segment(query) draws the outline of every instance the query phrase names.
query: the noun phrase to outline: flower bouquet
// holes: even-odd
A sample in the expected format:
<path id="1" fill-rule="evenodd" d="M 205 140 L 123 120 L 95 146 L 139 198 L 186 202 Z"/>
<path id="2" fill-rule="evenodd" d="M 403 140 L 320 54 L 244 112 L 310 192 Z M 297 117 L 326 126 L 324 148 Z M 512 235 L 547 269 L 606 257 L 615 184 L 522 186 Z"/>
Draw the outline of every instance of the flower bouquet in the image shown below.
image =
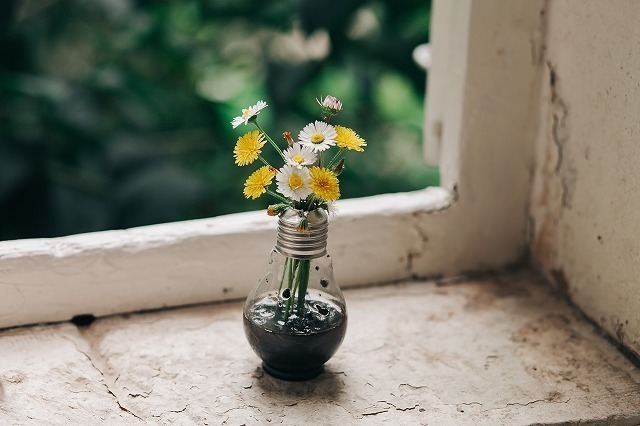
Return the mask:
<path id="1" fill-rule="evenodd" d="M 334 279 L 331 258 L 326 251 L 329 213 L 335 213 L 335 201 L 340 197 L 339 176 L 344 169 L 346 151 L 362 152 L 367 144 L 355 131 L 347 127 L 330 124 L 330 120 L 342 110 L 342 103 L 332 95 L 318 100 L 323 118 L 303 126 L 295 141 L 287 130 L 283 134 L 282 147 L 258 124 L 258 115 L 267 105 L 263 100 L 242 111 L 242 115 L 234 118 L 232 124 L 234 128 L 243 125 L 254 125 L 256 129 L 239 137 L 234 149 L 235 164 L 245 166 L 259 161 L 263 165 L 249 175 L 244 185 L 244 197 L 256 200 L 264 194 L 274 197 L 277 202 L 268 207 L 267 214 L 279 217 L 277 241 L 271 255 L 267 272 L 248 297 L 244 313 L 245 330 L 252 347 L 264 361 L 265 370 L 276 377 L 292 380 L 304 380 L 322 372 L 323 365 L 333 354 L 341 342 L 346 328 L 346 310 L 342 294 Z M 268 142 L 283 162 L 279 168 L 272 166 L 261 154 Z M 304 346 L 300 346 L 301 337 L 306 338 Z"/>

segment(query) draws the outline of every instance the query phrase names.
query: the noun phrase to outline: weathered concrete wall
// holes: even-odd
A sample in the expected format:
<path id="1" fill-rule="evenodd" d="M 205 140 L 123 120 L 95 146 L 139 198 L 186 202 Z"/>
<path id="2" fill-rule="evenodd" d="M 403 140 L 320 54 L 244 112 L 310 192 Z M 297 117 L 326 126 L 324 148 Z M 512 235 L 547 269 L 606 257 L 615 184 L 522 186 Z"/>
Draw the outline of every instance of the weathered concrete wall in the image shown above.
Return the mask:
<path id="1" fill-rule="evenodd" d="M 532 262 L 589 316 L 634 353 L 640 353 L 640 2 L 629 0 L 602 1 L 592 0 L 580 2 L 550 1 L 547 8 L 546 67 L 534 187 L 531 200 L 532 247 Z"/>

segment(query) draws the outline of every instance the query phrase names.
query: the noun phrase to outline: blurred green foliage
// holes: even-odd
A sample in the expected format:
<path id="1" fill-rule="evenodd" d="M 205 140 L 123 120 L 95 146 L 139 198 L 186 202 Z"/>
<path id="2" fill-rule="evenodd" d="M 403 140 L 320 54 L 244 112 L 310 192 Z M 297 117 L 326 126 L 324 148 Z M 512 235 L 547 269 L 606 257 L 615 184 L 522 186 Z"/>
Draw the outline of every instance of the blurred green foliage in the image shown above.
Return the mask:
<path id="1" fill-rule="evenodd" d="M 158 2 L 146 0 L 3 0 L 0 4 L 0 239 L 47 237 L 211 216 L 266 207 L 268 196 L 252 202 L 242 198 L 242 183 L 254 168 L 233 166 L 232 150 L 236 140 L 247 128 L 232 129 L 228 122 L 244 108 L 262 98 L 270 105 L 260 116 L 261 124 L 273 137 L 288 129 L 294 136 L 307 123 L 320 117 L 315 98 L 331 94 L 342 100 L 346 109 L 334 122 L 354 128 L 369 144 L 364 154 L 348 155 L 346 171 L 340 176 L 343 196 L 352 197 L 417 189 L 438 183 L 438 171 L 425 167 L 421 159 L 421 132 L 425 75 L 412 61 L 412 48 L 428 40 L 430 4 L 422 0 L 391 1 L 297 0 L 191 0 Z"/>

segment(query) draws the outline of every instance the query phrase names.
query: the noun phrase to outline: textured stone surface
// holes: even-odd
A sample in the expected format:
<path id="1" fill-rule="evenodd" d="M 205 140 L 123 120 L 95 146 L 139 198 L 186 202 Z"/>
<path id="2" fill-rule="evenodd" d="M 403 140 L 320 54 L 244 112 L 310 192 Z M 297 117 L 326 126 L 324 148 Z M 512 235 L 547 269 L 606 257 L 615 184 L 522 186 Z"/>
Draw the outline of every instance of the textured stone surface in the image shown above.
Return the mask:
<path id="1" fill-rule="evenodd" d="M 117 401 L 110 392 L 100 371 L 92 364 L 87 343 L 79 333 L 76 327 L 70 324 L 60 324 L 51 326 L 10 330 L 2 332 L 0 339 L 0 424 L 5 425 L 31 424 L 35 425 L 52 424 L 98 424 L 102 423 L 121 424 L 129 420 L 130 415 L 120 409 Z"/>
<path id="2" fill-rule="evenodd" d="M 408 283 L 346 291 L 350 318 L 345 343 L 320 377 L 305 383 L 287 383 L 266 376 L 243 336 L 240 302 L 102 319 L 81 330 L 69 324 L 10 330 L 0 334 L 0 378 L 4 392 L 0 405 L 1 424 L 207 424 L 211 425 L 274 424 L 519 424 L 574 422 L 640 424 L 640 372 L 607 341 L 600 337 L 591 325 L 579 319 L 549 288 L 525 272 L 445 283 Z"/>

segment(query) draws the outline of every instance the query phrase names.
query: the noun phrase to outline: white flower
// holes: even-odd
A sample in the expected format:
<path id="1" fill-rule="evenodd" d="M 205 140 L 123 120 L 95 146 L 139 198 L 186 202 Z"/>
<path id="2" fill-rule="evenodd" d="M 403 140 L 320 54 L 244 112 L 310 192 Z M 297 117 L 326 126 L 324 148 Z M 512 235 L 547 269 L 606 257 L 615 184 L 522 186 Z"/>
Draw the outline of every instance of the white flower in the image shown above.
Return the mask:
<path id="1" fill-rule="evenodd" d="M 317 120 L 315 123 L 311 123 L 304 127 L 302 131 L 299 134 L 298 138 L 301 145 L 306 146 L 313 150 L 315 152 L 319 152 L 324 151 L 335 145 L 336 143 L 335 139 L 337 135 L 336 131 L 334 127 L 322 121 Z"/>
<path id="2" fill-rule="evenodd" d="M 306 146 L 302 146 L 298 143 L 295 143 L 294 145 L 283 152 L 286 159 L 286 163 L 299 169 L 305 166 L 314 164 L 317 158 L 317 154 L 314 153 L 313 150 Z"/>
<path id="3" fill-rule="evenodd" d="M 277 190 L 280 193 L 294 201 L 299 201 L 304 199 L 312 193 L 309 183 L 310 178 L 308 169 L 306 168 L 298 169 L 289 165 L 284 165 L 278 172 L 276 176 Z"/>
<path id="4" fill-rule="evenodd" d="M 231 123 L 234 129 L 235 128 L 242 124 L 247 124 L 249 120 L 255 116 L 263 109 L 267 107 L 267 103 L 261 100 L 254 105 L 242 110 L 242 115 L 234 118 Z"/>
<path id="5" fill-rule="evenodd" d="M 324 100 L 317 100 L 319 104 L 324 108 L 322 109 L 327 109 L 334 115 L 338 113 L 342 108 L 342 104 L 337 98 L 330 95 L 327 95 Z"/>

